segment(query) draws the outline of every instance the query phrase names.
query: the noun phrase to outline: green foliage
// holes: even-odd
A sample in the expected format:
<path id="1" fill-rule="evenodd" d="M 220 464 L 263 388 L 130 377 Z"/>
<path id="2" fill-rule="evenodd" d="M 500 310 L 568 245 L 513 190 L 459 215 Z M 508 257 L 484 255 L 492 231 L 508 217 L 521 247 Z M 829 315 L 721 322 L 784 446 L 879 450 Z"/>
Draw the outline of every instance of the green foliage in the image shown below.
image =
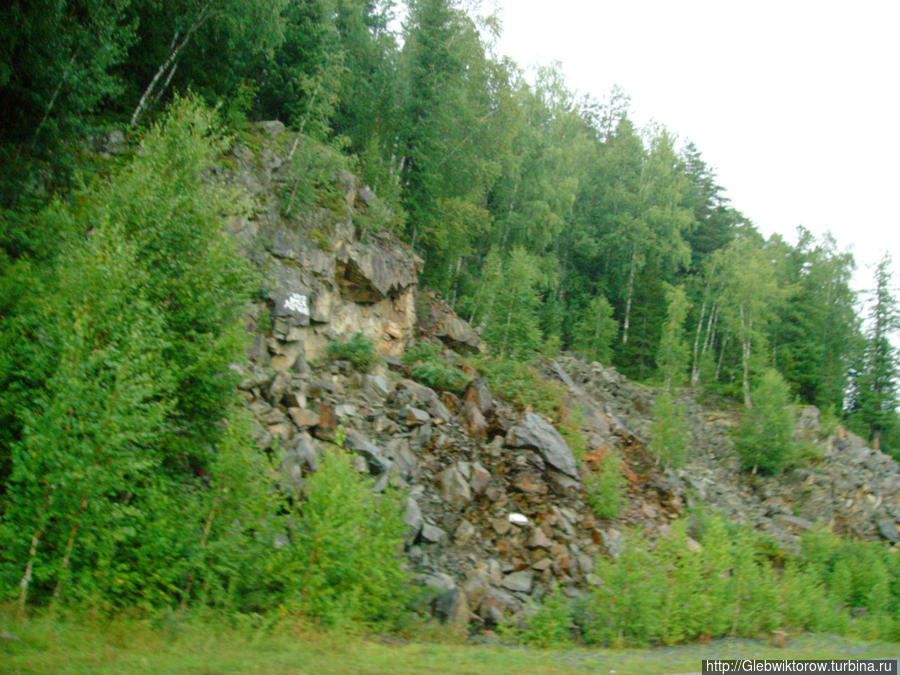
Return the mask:
<path id="1" fill-rule="evenodd" d="M 533 366 L 513 359 L 489 355 L 471 359 L 474 366 L 484 374 L 493 392 L 523 409 L 530 406 L 534 411 L 555 419 L 559 416 L 562 406 L 563 389 L 561 385 L 542 377 Z"/>
<path id="2" fill-rule="evenodd" d="M 689 520 L 673 522 L 672 533 L 653 542 L 638 534 L 632 536 L 623 554 L 618 559 L 598 558 L 595 574 L 602 582 L 585 602 L 573 604 L 555 594 L 531 618 L 518 637 L 521 641 L 541 645 L 562 644 L 578 635 L 589 645 L 634 646 L 677 643 L 729 636 L 755 637 L 773 630 L 829 632 L 875 639 L 895 639 L 900 626 L 896 613 L 900 602 L 900 574 L 890 549 L 882 543 L 851 542 L 817 530 L 805 536 L 800 553 L 780 563 L 785 554 L 752 530 L 735 528 L 719 517 L 699 516 L 693 523 L 695 541 L 689 540 Z M 573 628 L 570 637 L 565 632 L 567 627 Z"/>
<path id="3" fill-rule="evenodd" d="M 501 634 L 522 643 L 541 648 L 561 647 L 573 644 L 574 614 L 573 603 L 560 590 L 555 590 L 550 595 L 545 597 L 540 605 L 526 620 L 522 626 L 505 625 L 501 626 Z"/>
<path id="4" fill-rule="evenodd" d="M 329 343 L 326 352 L 327 358 L 332 361 L 341 360 L 348 361 L 356 368 L 364 372 L 368 370 L 377 358 L 374 340 L 362 333 L 357 333 L 348 340 L 340 340 Z"/>
<path id="5" fill-rule="evenodd" d="M 603 295 L 598 295 L 591 300 L 573 330 L 573 348 L 579 352 L 588 360 L 610 363 L 612 344 L 618 332 L 618 323 L 613 317 L 613 308 Z"/>
<path id="6" fill-rule="evenodd" d="M 796 448 L 793 437 L 794 425 L 794 414 L 788 387 L 781 376 L 777 371 L 770 369 L 763 374 L 753 391 L 752 397 L 753 405 L 751 409 L 746 410 L 741 424 L 735 433 L 735 446 L 741 457 L 744 468 L 762 471 L 768 473 L 778 473 L 785 469 L 795 458 Z"/>
<path id="7" fill-rule="evenodd" d="M 402 617 L 408 596 L 408 573 L 403 569 L 402 555 L 405 526 L 402 519 L 402 500 L 392 492 L 376 496 L 371 486 L 353 467 L 345 453 L 327 453 L 316 473 L 309 478 L 304 491 L 305 499 L 299 507 L 291 549 L 286 559 L 287 565 L 279 570 L 279 577 L 296 592 L 300 608 L 310 616 L 328 622 L 354 621 L 391 623 Z"/>
<path id="8" fill-rule="evenodd" d="M 441 358 L 443 351 L 440 346 L 430 342 L 422 341 L 418 341 L 406 350 L 401 360 L 405 365 L 412 366 L 419 362 L 435 361 Z"/>
<path id="9" fill-rule="evenodd" d="M 657 395 L 653 410 L 653 423 L 650 440 L 650 450 L 656 455 L 658 460 L 671 467 L 680 467 L 684 465 L 688 454 L 689 432 L 684 411 L 668 390 L 665 389 Z"/>
<path id="10" fill-rule="evenodd" d="M 504 259 L 496 249 L 492 249 L 485 260 L 485 273 L 478 296 L 478 318 L 485 326 L 483 336 L 501 355 L 509 355 L 516 359 L 522 360 L 531 357 L 541 349 L 542 337 L 538 316 L 540 301 L 539 286 L 546 281 L 538 259 L 519 246 L 512 251 L 508 259 Z"/>
<path id="11" fill-rule="evenodd" d="M 411 372 L 413 378 L 434 389 L 449 391 L 459 394 L 465 390 L 472 378 L 453 366 L 448 366 L 444 362 L 433 359 L 416 363 Z"/>
<path id="12" fill-rule="evenodd" d="M 900 324 L 900 312 L 891 289 L 891 257 L 886 253 L 875 270 L 875 288 L 869 311 L 869 324 L 855 381 L 850 406 L 851 415 L 867 433 L 869 439 L 879 445 L 885 435 L 890 433 L 896 412 L 898 400 L 897 377 L 900 372 L 900 358 L 892 340 Z"/>
<path id="13" fill-rule="evenodd" d="M 591 470 L 584 471 L 582 475 L 583 487 L 592 513 L 599 518 L 614 518 L 619 514 L 625 495 L 626 480 L 623 472 L 622 459 L 617 452 L 611 450 L 604 453 L 600 459 L 595 471 Z"/>
<path id="14" fill-rule="evenodd" d="M 688 348 L 684 338 L 684 324 L 689 308 L 687 297 L 683 288 L 667 285 L 665 289 L 668 308 L 666 322 L 663 328 L 657 359 L 657 364 L 666 388 L 678 387 L 682 384 L 687 370 L 688 362 Z"/>
<path id="15" fill-rule="evenodd" d="M 205 171 L 221 147 L 210 112 L 189 99 L 174 105 L 168 117 L 145 135 L 141 151 L 116 178 L 83 189 L 67 202 L 57 201 L 37 217 L 52 228 L 70 233 L 71 244 L 15 307 L 16 315 L 3 324 L 3 341 L 30 334 L 40 336 L 31 349 L 9 353 L 0 371 L 19 393 L 2 398 L 4 418 L 11 421 L 15 431 L 4 438 L 10 468 L 0 529 L 0 574 L 7 589 L 24 579 L 20 602 L 88 596 L 107 602 L 162 604 L 179 598 L 195 600 L 201 592 L 212 601 L 213 580 L 229 576 L 219 564 L 202 563 L 203 556 L 225 548 L 234 553 L 248 550 L 242 528 L 216 526 L 214 515 L 232 503 L 229 523 L 250 518 L 249 506 L 266 500 L 246 477 L 228 482 L 240 466 L 255 465 L 255 451 L 232 410 L 237 391 L 229 365 L 243 356 L 242 318 L 249 280 L 248 268 L 222 227 L 222 215 L 238 204 L 206 178 Z M 42 375 L 25 394 L 19 370 Z M 196 478 L 222 465 L 208 489 Z M 240 501 L 211 496 L 239 488 Z M 238 555 L 223 555 L 227 565 L 237 566 Z M 16 275 L 30 271 L 24 260 L 16 268 Z"/>

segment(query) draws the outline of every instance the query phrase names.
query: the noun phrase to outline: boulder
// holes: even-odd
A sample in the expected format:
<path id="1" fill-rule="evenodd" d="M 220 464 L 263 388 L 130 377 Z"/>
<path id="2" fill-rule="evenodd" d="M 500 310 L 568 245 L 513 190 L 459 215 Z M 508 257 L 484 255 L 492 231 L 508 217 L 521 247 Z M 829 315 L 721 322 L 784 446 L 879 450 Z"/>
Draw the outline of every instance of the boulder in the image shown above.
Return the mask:
<path id="1" fill-rule="evenodd" d="M 532 589 L 534 574 L 531 570 L 525 570 L 505 575 L 502 582 L 502 586 L 507 589 L 515 592 L 530 593 Z"/>
<path id="2" fill-rule="evenodd" d="M 876 520 L 876 525 L 883 538 L 890 542 L 897 543 L 900 539 L 895 522 L 889 518 L 880 518 Z"/>
<path id="3" fill-rule="evenodd" d="M 448 538 L 447 533 L 442 529 L 436 526 L 426 523 L 421 527 L 421 539 L 429 543 L 438 544 L 446 542 Z"/>
<path id="4" fill-rule="evenodd" d="M 420 509 L 415 499 L 412 496 L 408 497 L 406 508 L 404 512 L 403 521 L 408 527 L 405 539 L 407 546 L 411 545 L 418 537 L 425 523 Z"/>
<path id="5" fill-rule="evenodd" d="M 407 427 L 413 427 L 425 424 L 430 421 L 431 417 L 428 413 L 420 409 L 409 406 L 406 406 L 401 412 L 401 414 Z"/>
<path id="6" fill-rule="evenodd" d="M 346 439 L 345 443 L 347 447 L 364 457 L 368 465 L 370 471 L 374 474 L 380 474 L 388 471 L 392 465 L 391 461 L 385 457 L 379 448 L 360 433 L 353 429 L 346 431 Z"/>
<path id="7" fill-rule="evenodd" d="M 302 429 L 317 426 L 320 420 L 318 413 L 305 409 L 293 407 L 288 408 L 288 413 L 296 426 Z"/>
<path id="8" fill-rule="evenodd" d="M 533 413 L 527 413 L 521 423 L 512 427 L 506 437 L 506 446 L 517 448 L 527 448 L 536 450 L 547 463 L 557 470 L 578 481 L 579 477 L 577 465 L 571 451 L 563 438 L 555 428 L 541 416 Z"/>
<path id="9" fill-rule="evenodd" d="M 493 406 L 493 400 L 491 391 L 488 383 L 486 379 L 479 377 L 472 382 L 468 387 L 465 394 L 465 400 L 474 404 L 482 415 L 487 415 L 491 410 Z"/>
<path id="10" fill-rule="evenodd" d="M 456 466 L 452 466 L 440 474 L 439 478 L 440 492 L 442 499 L 453 507 L 460 508 L 466 505 L 472 498 L 470 487 Z"/>
<path id="11" fill-rule="evenodd" d="M 473 401 L 467 401 L 463 407 L 463 419 L 467 430 L 472 437 L 480 439 L 484 439 L 487 435 L 488 425 L 478 406 Z"/>

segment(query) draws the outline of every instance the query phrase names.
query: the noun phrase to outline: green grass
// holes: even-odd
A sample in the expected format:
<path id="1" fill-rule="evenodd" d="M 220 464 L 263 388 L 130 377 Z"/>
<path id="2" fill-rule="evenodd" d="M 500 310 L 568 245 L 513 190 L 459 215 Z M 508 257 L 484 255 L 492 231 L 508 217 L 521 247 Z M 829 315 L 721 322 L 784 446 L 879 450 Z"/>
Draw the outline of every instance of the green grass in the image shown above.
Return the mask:
<path id="1" fill-rule="evenodd" d="M 499 645 L 474 645 L 451 642 L 401 641 L 341 632 L 320 632 L 304 624 L 283 620 L 273 627 L 230 626 L 214 622 L 168 620 L 154 622 L 123 617 L 111 621 L 87 617 L 19 619 L 9 612 L 0 612 L 0 632 L 7 629 L 21 638 L 20 642 L 0 639 L 0 673 L 117 673 L 177 674 L 186 673 L 354 673 L 440 673 L 497 675 L 503 673 L 557 674 L 580 673 L 662 673 L 699 672 L 702 658 L 891 658 L 900 655 L 900 644 L 869 643 L 822 635 L 798 637 L 788 648 L 778 649 L 763 641 L 731 639 L 678 647 L 636 650 L 603 650 L 578 648 L 541 650 Z"/>

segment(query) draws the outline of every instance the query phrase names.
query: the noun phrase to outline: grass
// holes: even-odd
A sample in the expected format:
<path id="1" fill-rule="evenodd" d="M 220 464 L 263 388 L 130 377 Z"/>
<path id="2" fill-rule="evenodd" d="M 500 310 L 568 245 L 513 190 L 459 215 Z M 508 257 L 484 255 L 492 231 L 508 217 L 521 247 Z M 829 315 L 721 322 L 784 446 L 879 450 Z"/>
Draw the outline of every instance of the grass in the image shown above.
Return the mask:
<path id="1" fill-rule="evenodd" d="M 763 641 L 731 639 L 678 647 L 636 650 L 558 649 L 541 650 L 498 645 L 472 645 L 451 642 L 400 641 L 343 632 L 321 632 L 305 624 L 283 621 L 273 627 L 235 627 L 213 622 L 167 620 L 154 622 L 125 617 L 112 621 L 82 616 L 21 620 L 10 612 L 0 612 L 0 632 L 7 630 L 22 638 L 19 642 L 0 639 L 0 673 L 90 673 L 198 673 L 202 674 L 237 673 L 395 673 L 399 674 L 440 673 L 497 675 L 503 673 L 565 674 L 574 673 L 660 673 L 699 672 L 701 658 L 896 658 L 900 652 L 900 644 L 869 643 L 819 635 L 798 637 L 790 647 L 778 649 Z"/>

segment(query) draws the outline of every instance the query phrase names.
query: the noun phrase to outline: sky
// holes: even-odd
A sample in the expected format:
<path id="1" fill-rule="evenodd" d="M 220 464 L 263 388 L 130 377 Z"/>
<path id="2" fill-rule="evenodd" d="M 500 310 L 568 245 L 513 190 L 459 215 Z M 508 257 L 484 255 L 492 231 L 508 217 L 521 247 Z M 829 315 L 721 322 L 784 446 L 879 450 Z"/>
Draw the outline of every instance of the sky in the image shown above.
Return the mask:
<path id="1" fill-rule="evenodd" d="M 798 224 L 817 234 L 833 232 L 841 249 L 853 251 L 858 263 L 857 288 L 871 288 L 871 270 L 886 250 L 894 256 L 895 283 L 900 283 L 900 136 L 900 2 L 893 0 L 816 1 L 798 0 L 738 2 L 734 0 L 486 0 L 481 11 L 495 8 L 503 27 L 497 51 L 512 57 L 525 68 L 559 61 L 571 89 L 601 99 L 617 84 L 631 96 L 633 117 L 639 125 L 652 120 L 662 124 L 684 141 L 694 141 L 734 204 L 766 235 L 778 232 L 794 244 Z"/>

